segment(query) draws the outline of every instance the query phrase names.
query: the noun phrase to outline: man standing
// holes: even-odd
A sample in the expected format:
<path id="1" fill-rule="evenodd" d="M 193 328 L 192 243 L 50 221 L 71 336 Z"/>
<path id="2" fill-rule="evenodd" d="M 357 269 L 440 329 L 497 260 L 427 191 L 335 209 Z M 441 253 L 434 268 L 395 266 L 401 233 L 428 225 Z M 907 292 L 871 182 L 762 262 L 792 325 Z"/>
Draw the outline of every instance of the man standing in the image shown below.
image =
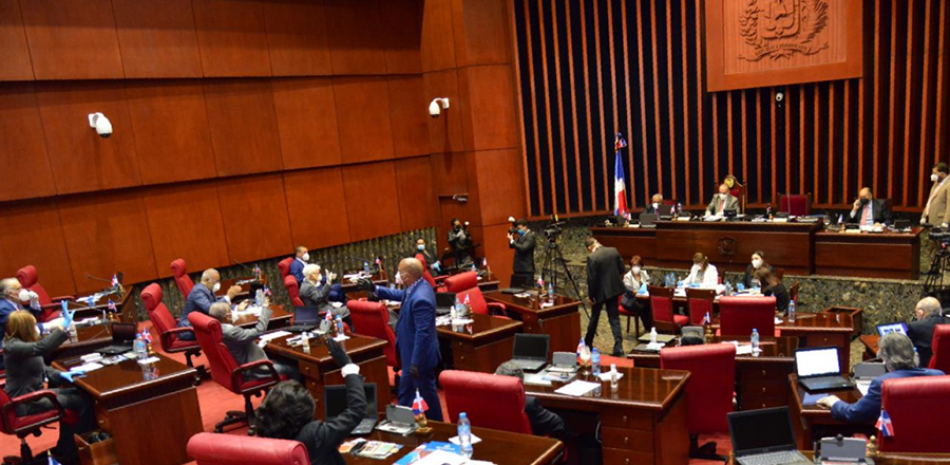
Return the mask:
<path id="1" fill-rule="evenodd" d="M 218 298 L 214 295 L 220 288 L 220 274 L 216 269 L 210 268 L 203 272 L 199 283 L 194 286 L 186 301 L 181 315 L 179 319 L 179 327 L 184 326 L 192 326 L 187 316 L 194 311 L 198 311 L 206 315 L 210 315 L 210 309 L 211 305 L 218 301 L 224 301 L 230 304 L 233 300 L 242 290 L 241 286 L 233 285 L 228 290 L 226 296 Z M 184 340 L 195 340 L 195 335 L 191 332 L 183 332 L 178 334 L 178 338 Z"/>
<path id="2" fill-rule="evenodd" d="M 723 216 L 726 211 L 738 211 L 739 207 L 738 199 L 730 193 L 730 189 L 728 185 L 724 183 L 719 186 L 719 190 L 718 194 L 715 194 L 706 209 L 706 216 Z"/>
<path id="3" fill-rule="evenodd" d="M 458 218 L 453 218 L 451 223 L 453 228 L 448 232 L 448 243 L 453 254 L 455 263 L 454 264 L 457 269 L 461 269 L 465 264 L 471 262 L 470 251 L 472 244 L 471 236 L 467 228 L 468 223 L 463 224 Z"/>
<path id="4" fill-rule="evenodd" d="M 374 285 L 366 280 L 360 281 L 360 289 L 375 294 L 378 298 L 402 302 L 396 327 L 397 347 L 404 369 L 398 388 L 398 405 L 411 407 L 417 389 L 429 407 L 427 418 L 441 422 L 443 418 L 440 401 L 437 394 L 435 370 L 440 358 L 435 322 L 436 299 L 432 288 L 423 278 L 423 267 L 420 261 L 414 258 L 405 258 L 398 265 L 399 278 L 405 287 L 405 290 L 389 289 Z"/>
<path id="5" fill-rule="evenodd" d="M 534 255 L 536 244 L 535 234 L 528 228 L 526 219 L 522 218 L 515 222 L 515 234 L 508 233 L 509 247 L 515 250 L 513 262 L 513 274 L 511 280 L 511 287 L 530 287 L 534 279 L 535 270 Z"/>
<path id="6" fill-rule="evenodd" d="M 590 237 L 585 240 L 586 248 L 590 254 L 587 260 L 588 288 L 589 299 L 593 304 L 585 341 L 588 347 L 593 347 L 593 343 L 599 321 L 601 311 L 606 307 L 609 322 L 614 340 L 613 356 L 624 357 L 622 333 L 618 310 L 618 297 L 624 293 L 625 289 L 622 277 L 625 271 L 622 257 L 615 248 L 604 247 L 595 239 Z"/>
<path id="7" fill-rule="evenodd" d="M 918 302 L 915 309 L 916 316 L 916 320 L 908 324 L 908 331 L 907 335 L 913 343 L 919 357 L 919 367 L 927 367 L 932 356 L 932 341 L 935 326 L 943 324 L 950 324 L 950 318 L 943 317 L 940 303 L 935 297 L 926 297 Z"/>
<path id="8" fill-rule="evenodd" d="M 921 224 L 931 224 L 946 227 L 950 221 L 950 189 L 947 182 L 948 176 L 950 169 L 946 163 L 941 162 L 935 165 L 932 170 L 931 181 L 934 183 L 932 187 L 920 221 Z"/>
<path id="9" fill-rule="evenodd" d="M 302 245 L 295 248 L 295 258 L 291 263 L 289 269 L 289 274 L 293 275 L 297 280 L 298 284 L 302 286 L 305 276 L 303 272 L 304 267 L 308 264 L 310 258 L 308 249 Z"/>
<path id="10" fill-rule="evenodd" d="M 856 223 L 863 226 L 871 226 L 875 224 L 885 224 L 890 222 L 891 216 L 884 200 L 874 199 L 870 188 L 864 187 L 859 191 L 859 195 L 853 205 L 853 208 L 847 220 L 850 223 Z"/>

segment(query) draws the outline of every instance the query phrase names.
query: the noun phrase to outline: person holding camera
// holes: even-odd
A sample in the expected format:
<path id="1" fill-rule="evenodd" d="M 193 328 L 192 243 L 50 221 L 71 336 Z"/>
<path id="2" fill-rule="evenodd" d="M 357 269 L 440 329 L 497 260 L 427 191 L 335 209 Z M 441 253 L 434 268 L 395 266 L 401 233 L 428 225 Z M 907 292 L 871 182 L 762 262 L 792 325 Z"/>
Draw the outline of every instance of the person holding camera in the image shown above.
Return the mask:
<path id="1" fill-rule="evenodd" d="M 457 218 L 452 218 L 452 228 L 448 233 L 448 242 L 454 258 L 456 268 L 461 269 L 465 263 L 471 263 L 470 251 L 472 244 L 471 236 L 467 228 L 468 222 L 463 223 Z"/>
<path id="2" fill-rule="evenodd" d="M 856 223 L 863 226 L 872 226 L 875 224 L 885 224 L 890 222 L 891 216 L 887 208 L 885 199 L 874 199 L 870 188 L 865 187 L 860 190 L 858 198 L 854 202 L 852 210 L 846 221 L 850 223 Z"/>
<path id="3" fill-rule="evenodd" d="M 536 241 L 535 234 L 528 228 L 526 220 L 524 218 L 517 220 L 514 224 L 514 229 L 508 232 L 509 247 L 515 250 L 513 262 L 513 274 L 511 278 L 511 287 L 530 287 L 534 279 L 535 272 L 534 255 L 534 250 L 536 246 Z"/>

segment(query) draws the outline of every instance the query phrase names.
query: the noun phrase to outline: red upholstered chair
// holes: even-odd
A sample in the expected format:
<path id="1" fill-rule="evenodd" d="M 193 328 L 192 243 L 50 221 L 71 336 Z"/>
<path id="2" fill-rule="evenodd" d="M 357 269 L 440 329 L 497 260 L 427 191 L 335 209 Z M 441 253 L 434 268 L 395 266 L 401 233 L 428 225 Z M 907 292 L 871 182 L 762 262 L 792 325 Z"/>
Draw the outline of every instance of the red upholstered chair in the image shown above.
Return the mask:
<path id="1" fill-rule="evenodd" d="M 780 212 L 787 213 L 790 215 L 801 216 L 809 215 L 812 201 L 810 193 L 805 195 L 787 195 L 783 194 L 779 196 Z"/>
<path id="2" fill-rule="evenodd" d="M 533 434 L 529 420 L 525 412 L 525 394 L 523 384 L 519 378 L 483 373 L 453 370 L 445 370 L 439 377 L 439 381 L 444 390 L 445 399 L 451 422 L 457 423 L 460 412 L 465 412 L 473 426 L 526 434 Z"/>
<path id="3" fill-rule="evenodd" d="M 178 327 L 177 323 L 162 300 L 162 289 L 158 284 L 152 283 L 143 290 L 140 295 L 148 313 L 149 319 L 157 334 L 162 350 L 167 353 L 185 353 L 187 365 L 193 367 L 192 357 L 200 354 L 200 346 L 197 340 L 191 341 L 178 339 L 178 335 L 187 332 L 193 332 L 191 327 Z"/>
<path id="4" fill-rule="evenodd" d="M 950 405 L 947 401 L 950 396 L 950 376 L 886 379 L 882 386 L 882 409 L 887 411 L 893 425 L 895 435 L 887 438 L 878 433 L 880 452 L 950 453 L 950 443 L 937 439 L 935 433 L 946 428 L 946 420 L 950 415 Z"/>
<path id="5" fill-rule="evenodd" d="M 260 397 L 271 387 L 283 380 L 278 374 L 272 362 L 266 359 L 239 365 L 224 344 L 220 322 L 200 312 L 191 312 L 188 317 L 197 339 L 209 362 L 212 380 L 234 393 L 243 395 L 245 402 L 245 412 L 229 411 L 223 421 L 215 425 L 215 432 L 220 433 L 225 426 L 247 423 L 251 427 L 248 432 L 249 436 L 253 434 L 253 425 L 251 420 L 254 414 L 253 406 L 250 400 L 252 396 Z M 245 380 L 244 375 L 255 370 L 260 367 L 265 367 L 269 372 L 267 377 Z"/>
<path id="6" fill-rule="evenodd" d="M 492 302 L 490 303 L 486 302 L 480 288 L 477 286 L 477 273 L 473 271 L 469 271 L 448 277 L 444 282 L 445 292 L 455 293 L 458 299 L 464 302 L 465 298 L 468 297 L 471 305 L 473 313 L 486 315 L 495 314 L 507 317 L 505 304 Z"/>
<path id="7" fill-rule="evenodd" d="M 688 317 L 681 315 L 677 315 L 673 313 L 674 308 L 673 303 L 674 289 L 656 286 L 649 286 L 648 288 L 654 327 L 659 331 L 675 333 L 683 326 L 689 323 Z"/>
<path id="8" fill-rule="evenodd" d="M 781 335 L 775 328 L 776 298 L 772 297 L 721 297 L 719 301 L 720 315 L 720 332 L 722 336 L 749 336 L 755 327 L 761 337 L 772 336 L 777 336 Z"/>
<path id="9" fill-rule="evenodd" d="M 20 452 L 21 463 L 33 463 L 33 453 L 26 439 L 29 435 L 40 436 L 43 427 L 58 422 L 69 424 L 74 424 L 79 420 L 77 412 L 65 409 L 58 403 L 55 393 L 49 390 L 42 390 L 12 398 L 4 390 L 5 385 L 0 385 L 0 429 L 4 434 L 17 436 L 21 441 Z M 20 406 L 25 405 L 42 399 L 48 399 L 53 405 L 52 409 L 39 413 L 23 416 L 16 416 L 15 409 Z M 3 463 L 17 463 L 3 456 Z"/>
<path id="10" fill-rule="evenodd" d="M 278 262 L 277 267 L 281 275 L 282 279 L 286 278 L 290 273 L 290 264 L 294 262 L 295 257 L 290 257 L 285 259 Z"/>
<path id="11" fill-rule="evenodd" d="M 712 319 L 714 310 L 714 303 L 717 291 L 709 289 L 696 289 L 686 288 L 687 305 L 689 316 L 689 324 L 695 326 L 703 326 L 707 312 Z"/>
<path id="12" fill-rule="evenodd" d="M 194 435 L 189 441 L 187 447 L 187 454 L 194 458 L 197 465 L 242 465 L 246 464 L 265 465 L 306 465 L 311 463 L 306 447 L 299 441 L 256 437 L 250 438 L 233 435 L 218 435 L 204 432 Z"/>
<path id="13" fill-rule="evenodd" d="M 347 304 L 354 327 L 358 329 L 357 334 L 380 339 L 388 343 L 383 349 L 386 359 L 386 363 L 397 373 L 400 369 L 400 363 L 396 350 L 396 335 L 388 323 L 389 319 L 387 307 L 380 302 L 349 300 Z"/>
<path id="14" fill-rule="evenodd" d="M 434 288 L 438 287 L 436 281 L 431 274 L 427 263 L 425 259 L 423 254 L 417 253 L 414 258 L 415 258 L 421 262 L 423 267 L 424 273 L 423 278 Z"/>
<path id="15" fill-rule="evenodd" d="M 927 367 L 937 369 L 950 374 L 950 325 L 935 325 L 934 330 L 931 347 L 933 354 Z"/>
<path id="16" fill-rule="evenodd" d="M 186 262 L 182 259 L 175 259 L 170 265 L 174 278 L 176 284 L 184 299 L 186 300 L 194 286 L 192 279 L 188 276 L 187 271 Z"/>
<path id="17" fill-rule="evenodd" d="M 38 295 L 38 300 L 42 308 L 42 312 L 37 319 L 41 322 L 45 322 L 60 317 L 61 301 L 66 300 L 74 300 L 75 296 L 63 296 L 51 298 L 45 289 L 39 282 L 38 273 L 34 265 L 27 265 L 16 272 L 16 277 L 23 288 L 33 291 Z"/>
<path id="18" fill-rule="evenodd" d="M 303 307 L 304 303 L 300 297 L 299 293 L 299 289 L 297 281 L 295 277 L 291 275 L 288 275 L 283 278 L 285 287 L 287 291 L 290 298 L 292 304 L 296 307 Z"/>
<path id="19" fill-rule="evenodd" d="M 733 395 L 735 383 L 735 366 L 736 348 L 731 344 L 711 344 L 695 346 L 665 348 L 660 351 L 661 369 L 689 371 L 691 374 L 686 386 L 686 397 L 688 409 L 688 429 L 690 436 L 690 457 L 726 460 L 725 457 L 717 456 L 715 443 L 708 443 L 700 448 L 698 436 L 704 434 L 728 432 L 727 414 L 733 410 Z"/>
<path id="20" fill-rule="evenodd" d="M 620 316 L 625 316 L 627 324 L 626 332 L 629 333 L 630 329 L 630 323 L 632 317 L 635 322 L 635 337 L 639 338 L 640 332 L 640 322 L 639 317 L 636 313 L 624 308 L 621 304 L 623 296 L 622 295 L 618 297 L 618 312 Z"/>

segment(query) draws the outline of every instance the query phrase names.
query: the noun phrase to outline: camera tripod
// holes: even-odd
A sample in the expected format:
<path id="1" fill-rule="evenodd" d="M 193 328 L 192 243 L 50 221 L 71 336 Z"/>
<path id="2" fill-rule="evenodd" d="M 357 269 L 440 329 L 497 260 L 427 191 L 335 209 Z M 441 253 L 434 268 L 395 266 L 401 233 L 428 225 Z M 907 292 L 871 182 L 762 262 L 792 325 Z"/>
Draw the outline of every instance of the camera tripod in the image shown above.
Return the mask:
<path id="1" fill-rule="evenodd" d="M 579 297 L 581 296 L 577 283 L 569 269 L 555 238 L 549 238 L 542 262 L 542 270 L 541 275 L 542 279 L 549 278 L 548 282 L 556 289 L 558 288 L 558 264 L 560 264 L 564 274 L 567 278 L 570 285 L 578 299 L 581 300 L 581 304 L 589 319 L 590 313 L 585 301 Z M 543 294 L 543 289 L 539 291 Z"/>
<path id="2" fill-rule="evenodd" d="M 950 250 L 948 250 L 948 243 L 944 242 L 940 242 L 931 262 L 930 270 L 927 273 L 927 278 L 925 282 L 923 291 L 924 295 L 935 296 L 937 293 L 947 291 L 947 285 L 944 284 L 944 274 L 950 272 Z"/>

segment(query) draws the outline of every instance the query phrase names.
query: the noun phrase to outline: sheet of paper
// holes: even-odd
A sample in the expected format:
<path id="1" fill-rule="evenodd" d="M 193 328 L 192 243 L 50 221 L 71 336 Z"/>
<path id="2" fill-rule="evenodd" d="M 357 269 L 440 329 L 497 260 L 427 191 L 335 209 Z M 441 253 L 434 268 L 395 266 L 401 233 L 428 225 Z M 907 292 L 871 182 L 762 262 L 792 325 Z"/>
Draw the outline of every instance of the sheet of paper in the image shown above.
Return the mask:
<path id="1" fill-rule="evenodd" d="M 597 383 L 577 380 L 560 388 L 555 391 L 556 393 L 575 397 L 584 395 L 592 391 L 601 386 L 601 384 Z"/>
<path id="2" fill-rule="evenodd" d="M 608 371 L 607 372 L 603 372 L 599 375 L 598 375 L 601 381 L 610 381 L 611 379 L 611 373 L 612 372 Z M 618 373 L 618 377 L 617 378 L 618 380 L 623 378 L 624 374 L 622 373 Z"/>
<path id="3" fill-rule="evenodd" d="M 143 360 L 139 360 L 138 363 L 141 365 L 146 365 L 154 363 L 156 363 L 161 360 L 157 357 L 153 356 L 154 357 L 150 357 Z"/>
<path id="4" fill-rule="evenodd" d="M 453 320 L 451 320 L 451 324 L 456 325 L 462 325 L 467 324 L 474 323 L 474 320 L 469 318 L 457 318 Z"/>
<path id="5" fill-rule="evenodd" d="M 461 465 L 467 461 L 465 457 L 447 452 L 441 451 L 433 451 L 414 463 L 413 465 Z"/>
<path id="6" fill-rule="evenodd" d="M 291 336 L 292 333 L 285 331 L 276 331 L 271 333 L 267 333 L 259 337 L 260 342 L 268 342 L 275 339 L 287 336 Z"/>
<path id="7" fill-rule="evenodd" d="M 338 342 L 342 342 L 346 340 L 351 339 L 349 337 L 344 334 L 332 338 L 336 341 Z"/>
<path id="8" fill-rule="evenodd" d="M 857 380 L 856 382 L 856 386 L 863 396 L 867 395 L 871 382 L 871 380 Z"/>
<path id="9" fill-rule="evenodd" d="M 104 365 L 94 362 L 86 363 L 76 367 L 73 367 L 72 370 L 78 370 L 86 372 L 91 372 L 103 368 Z"/>

